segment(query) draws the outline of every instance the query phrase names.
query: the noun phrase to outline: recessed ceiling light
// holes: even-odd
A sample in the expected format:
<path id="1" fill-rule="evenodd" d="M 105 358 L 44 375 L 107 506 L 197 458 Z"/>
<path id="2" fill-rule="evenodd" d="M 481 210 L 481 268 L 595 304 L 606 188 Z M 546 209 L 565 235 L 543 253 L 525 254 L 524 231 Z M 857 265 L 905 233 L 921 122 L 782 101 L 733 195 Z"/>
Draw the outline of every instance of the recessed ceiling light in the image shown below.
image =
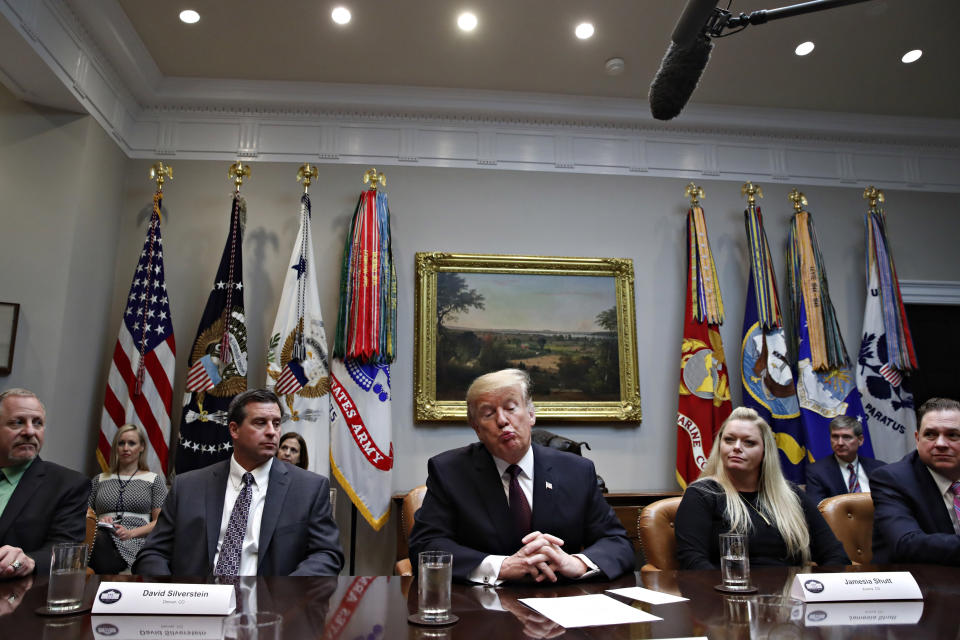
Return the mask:
<path id="1" fill-rule="evenodd" d="M 910 51 L 903 55 L 901 59 L 903 63 L 910 63 L 914 62 L 919 59 L 922 55 L 923 51 L 919 49 L 915 49 Z"/>
<path id="2" fill-rule="evenodd" d="M 578 25 L 575 29 L 575 34 L 577 38 L 582 39 L 588 39 L 594 35 L 594 24 L 587 22 L 583 22 Z"/>
<path id="3" fill-rule="evenodd" d="M 803 56 L 807 55 L 813 51 L 816 45 L 811 41 L 807 41 L 798 45 L 795 50 L 795 54 L 799 56 Z"/>
<path id="4" fill-rule="evenodd" d="M 478 23 L 477 17 L 472 12 L 465 12 L 458 15 L 457 23 L 459 28 L 464 31 L 473 31 L 476 27 Z"/>
<path id="5" fill-rule="evenodd" d="M 341 25 L 344 25 L 350 22 L 352 16 L 350 11 L 346 7 L 338 6 L 331 11 L 331 17 L 334 22 Z"/>
<path id="6" fill-rule="evenodd" d="M 606 60 L 604 67 L 606 74 L 611 76 L 620 75 L 623 71 L 625 67 L 625 61 L 621 58 L 616 57 Z"/>
<path id="7" fill-rule="evenodd" d="M 200 19 L 199 13 L 193 10 L 182 10 L 179 15 L 179 19 L 183 22 L 187 24 L 192 24 L 197 23 Z"/>

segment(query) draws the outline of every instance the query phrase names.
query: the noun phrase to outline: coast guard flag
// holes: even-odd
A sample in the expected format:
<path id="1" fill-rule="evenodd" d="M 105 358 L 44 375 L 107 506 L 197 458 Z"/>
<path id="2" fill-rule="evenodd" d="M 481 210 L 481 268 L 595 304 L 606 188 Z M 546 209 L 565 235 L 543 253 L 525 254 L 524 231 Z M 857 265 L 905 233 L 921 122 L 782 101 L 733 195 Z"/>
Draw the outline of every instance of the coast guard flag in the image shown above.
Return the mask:
<path id="1" fill-rule="evenodd" d="M 230 227 L 213 287 L 209 295 L 188 362 L 188 370 L 176 462 L 176 472 L 180 473 L 204 467 L 230 456 L 232 447 L 228 429 L 227 410 L 233 397 L 247 389 L 247 341 L 244 308 L 242 265 L 242 244 L 246 213 L 245 201 L 239 194 L 235 194 L 232 205 Z"/>
<path id="2" fill-rule="evenodd" d="M 108 469 L 112 442 L 118 428 L 127 422 L 142 427 L 147 436 L 147 461 L 151 470 L 165 477 L 167 470 L 172 388 L 176 350 L 168 297 L 165 285 L 160 218 L 162 194 L 158 191 L 154 197 L 153 213 L 129 293 L 109 371 L 97 451 L 98 462 L 104 471 Z"/>
<path id="3" fill-rule="evenodd" d="M 741 376 L 743 387 L 743 404 L 754 409 L 769 423 L 775 434 L 779 450 L 781 466 L 786 477 L 796 483 L 804 483 L 807 452 L 800 417 L 800 409 L 788 356 L 786 338 L 783 328 L 772 262 L 759 208 L 751 206 L 745 213 L 751 267 L 746 300 L 741 351 Z"/>
<path id="4" fill-rule="evenodd" d="M 855 381 L 855 374 L 844 344 L 830 296 L 825 270 L 811 215 L 806 211 L 798 211 L 792 218 L 788 239 L 788 272 L 797 338 L 798 357 L 797 370 L 797 390 L 807 450 L 814 461 L 832 455 L 829 425 L 831 420 L 842 414 L 856 419 L 865 427 L 866 422 Z M 864 439 L 859 455 L 874 457 L 868 430 L 864 428 Z"/>
<path id="5" fill-rule="evenodd" d="M 346 240 L 341 277 L 339 312 L 330 379 L 331 470 L 358 510 L 374 530 L 379 530 L 389 518 L 391 495 L 391 472 L 394 461 L 392 439 L 390 367 L 396 349 L 396 280 L 390 241 L 389 211 L 385 194 L 370 189 L 361 195 Z"/>
<path id="6" fill-rule="evenodd" d="M 676 478 L 682 489 L 698 478 L 712 447 L 714 435 L 732 410 L 727 369 L 719 328 L 723 321 L 723 305 L 715 266 L 709 244 L 702 207 L 694 206 L 688 212 L 687 224 L 688 236 L 688 271 L 682 347 L 677 424 L 678 428 Z"/>
<path id="7" fill-rule="evenodd" d="M 311 207 L 309 195 L 305 193 L 301 198 L 300 223 L 286 275 L 280 303 L 270 339 L 267 357 L 267 386 L 272 387 L 286 406 L 283 430 L 299 432 L 306 440 L 311 470 L 329 476 L 329 368 L 324 324 L 322 319 L 315 270 L 311 230 Z"/>
<path id="8" fill-rule="evenodd" d="M 895 461 L 914 449 L 916 425 L 913 396 L 909 387 L 909 373 L 918 366 L 902 301 L 892 255 L 888 252 L 883 211 L 870 210 L 866 216 L 866 263 L 867 287 L 862 339 L 858 358 L 857 385 L 861 395 L 876 458 L 889 462 Z"/>

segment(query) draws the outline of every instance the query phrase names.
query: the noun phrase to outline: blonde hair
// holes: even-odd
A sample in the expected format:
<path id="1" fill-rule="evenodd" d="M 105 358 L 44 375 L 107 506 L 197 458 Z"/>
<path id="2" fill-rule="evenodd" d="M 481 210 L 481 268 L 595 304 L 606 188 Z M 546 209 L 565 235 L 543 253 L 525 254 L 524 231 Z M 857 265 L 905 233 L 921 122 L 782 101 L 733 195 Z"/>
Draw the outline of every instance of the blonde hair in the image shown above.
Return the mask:
<path id="1" fill-rule="evenodd" d="M 758 484 L 758 510 L 767 517 L 778 530 L 786 545 L 788 554 L 792 556 L 800 555 L 804 564 L 810 563 L 810 536 L 799 497 L 784 476 L 780 466 L 777 443 L 771 427 L 754 409 L 738 406 L 726 419 L 715 437 L 709 457 L 697 482 L 713 480 L 723 489 L 726 499 L 726 518 L 730 525 L 731 532 L 748 533 L 753 527 L 749 508 L 728 476 L 719 452 L 724 432 L 729 423 L 735 420 L 750 422 L 760 430 L 764 448 Z"/>
<path id="2" fill-rule="evenodd" d="M 146 455 L 147 443 L 146 436 L 142 429 L 138 426 L 133 424 L 125 424 L 118 428 L 112 442 L 109 466 L 110 472 L 114 474 L 119 474 L 119 465 L 117 453 L 118 442 L 122 434 L 131 431 L 136 432 L 143 447 L 138 457 L 138 471 L 145 471 L 150 470 L 146 460 Z"/>
<path id="3" fill-rule="evenodd" d="M 531 391 L 531 382 L 528 372 L 519 369 L 509 368 L 481 375 L 472 382 L 466 393 L 467 413 L 468 421 L 472 422 L 474 417 L 473 413 L 474 409 L 473 405 L 478 396 L 496 390 L 519 385 L 525 403 L 529 409 L 533 410 L 533 403 Z"/>

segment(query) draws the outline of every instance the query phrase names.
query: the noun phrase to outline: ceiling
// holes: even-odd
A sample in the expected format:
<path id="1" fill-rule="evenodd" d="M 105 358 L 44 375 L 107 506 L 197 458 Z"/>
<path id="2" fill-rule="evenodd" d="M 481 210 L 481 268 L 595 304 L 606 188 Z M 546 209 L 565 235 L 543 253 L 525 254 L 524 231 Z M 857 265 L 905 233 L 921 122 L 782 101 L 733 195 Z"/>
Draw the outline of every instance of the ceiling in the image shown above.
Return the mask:
<path id="1" fill-rule="evenodd" d="M 66 0 L 129 87 L 145 81 L 123 56 L 132 47 L 103 26 L 98 16 L 109 9 L 124 16 L 162 78 L 258 81 L 267 92 L 272 81 L 290 81 L 315 89 L 329 82 L 445 89 L 487 90 L 644 100 L 684 3 L 678 0 L 463 0 L 342 0 L 354 15 L 347 27 L 336 26 L 328 17 L 335 2 L 238 0 L 189 0 L 173 3 L 132 0 Z M 960 2 L 939 0 L 871 0 L 864 3 L 768 23 L 716 42 L 714 52 L 691 103 L 960 119 L 957 83 L 949 81 L 957 57 L 952 41 L 960 16 Z M 475 32 L 465 35 L 455 27 L 456 14 L 468 7 L 480 18 Z M 733 0 L 734 13 L 786 4 L 790 1 Z M 597 33 L 587 42 L 573 38 L 573 27 L 583 19 L 595 23 Z M 613 56 L 625 59 L 625 71 L 617 77 L 604 74 L 604 62 Z M 176 17 L 182 8 L 194 8 L 202 15 L 199 24 L 185 25 Z M 899 61 L 902 54 L 915 47 L 925 50 L 922 59 L 908 66 Z M 804 40 L 813 40 L 818 47 L 807 57 L 794 56 L 793 49 Z"/>

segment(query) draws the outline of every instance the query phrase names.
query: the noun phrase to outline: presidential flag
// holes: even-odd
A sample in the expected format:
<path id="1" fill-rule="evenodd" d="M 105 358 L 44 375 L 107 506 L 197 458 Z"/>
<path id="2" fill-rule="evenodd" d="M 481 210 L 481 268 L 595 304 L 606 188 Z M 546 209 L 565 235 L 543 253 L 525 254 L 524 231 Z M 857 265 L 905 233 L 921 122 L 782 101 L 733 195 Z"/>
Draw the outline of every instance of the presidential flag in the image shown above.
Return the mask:
<path id="1" fill-rule="evenodd" d="M 392 437 L 390 366 L 396 350 L 396 278 L 391 251 L 389 211 L 385 194 L 371 189 L 361 194 L 346 240 L 341 277 L 339 314 L 330 379 L 331 391 L 331 470 L 355 506 L 374 530 L 379 530 L 389 518 L 391 498 L 391 471 L 394 463 Z"/>
<path id="2" fill-rule="evenodd" d="M 863 325 L 863 334 L 858 358 L 857 381 L 876 458 L 889 462 L 894 462 L 915 448 L 916 423 L 913 397 L 909 384 L 909 373 L 917 368 L 917 361 L 901 296 L 893 258 L 888 249 L 883 210 L 871 209 L 866 215 L 866 264 L 867 286 Z"/>
<path id="3" fill-rule="evenodd" d="M 306 442 L 311 471 L 329 475 L 329 432 L 330 416 L 329 391 L 330 385 L 326 335 L 319 302 L 311 229 L 311 205 L 309 195 L 305 192 L 301 199 L 299 228 L 286 273 L 280 302 L 270 339 L 267 356 L 267 386 L 273 388 L 285 406 L 283 431 L 294 431 L 302 435 Z"/>
<path id="4" fill-rule="evenodd" d="M 855 382 L 855 373 L 845 347 L 830 296 L 825 269 L 812 217 L 807 211 L 800 210 L 792 217 L 788 240 L 788 274 L 798 349 L 797 390 L 806 445 L 811 458 L 815 460 L 832 455 L 829 424 L 837 416 L 846 415 L 856 419 L 865 427 L 866 422 Z M 874 457 L 869 432 L 864 428 L 864 442 L 860 449 L 861 456 Z M 795 191 L 793 195 L 799 205 L 805 204 L 805 198 Z"/>
<path id="5" fill-rule="evenodd" d="M 688 269 L 679 390 L 676 477 L 681 489 L 698 478 L 712 447 L 714 435 L 732 410 L 727 369 L 719 328 L 723 321 L 723 305 L 715 266 L 710 247 L 702 208 L 696 204 L 688 211 L 687 230 Z"/>
<path id="6" fill-rule="evenodd" d="M 161 219 L 162 193 L 158 191 L 154 196 L 153 209 L 146 237 L 133 278 L 109 371 L 97 449 L 97 459 L 104 472 L 108 469 L 113 439 L 119 427 L 128 423 L 142 427 L 147 437 L 146 455 L 150 470 L 165 476 L 168 470 L 168 463 L 172 390 L 176 350 L 168 297 L 165 285 L 162 241 L 160 227 Z"/>
<path id="7" fill-rule="evenodd" d="M 743 404 L 756 410 L 772 427 L 777 441 L 782 469 L 787 478 L 796 483 L 803 483 L 808 456 L 800 416 L 800 409 L 788 355 L 787 342 L 783 328 L 773 267 L 760 209 L 752 205 L 745 212 L 745 218 L 751 266 L 746 301 L 741 349 L 741 378 L 743 386 Z"/>
<path id="8" fill-rule="evenodd" d="M 238 192 L 233 198 L 229 230 L 213 287 L 209 295 L 188 362 L 188 381 L 184 396 L 178 448 L 176 456 L 176 472 L 181 473 L 206 466 L 231 456 L 232 444 L 228 429 L 227 410 L 233 397 L 247 389 L 247 340 L 244 307 L 242 258 L 242 245 L 247 206 Z"/>

